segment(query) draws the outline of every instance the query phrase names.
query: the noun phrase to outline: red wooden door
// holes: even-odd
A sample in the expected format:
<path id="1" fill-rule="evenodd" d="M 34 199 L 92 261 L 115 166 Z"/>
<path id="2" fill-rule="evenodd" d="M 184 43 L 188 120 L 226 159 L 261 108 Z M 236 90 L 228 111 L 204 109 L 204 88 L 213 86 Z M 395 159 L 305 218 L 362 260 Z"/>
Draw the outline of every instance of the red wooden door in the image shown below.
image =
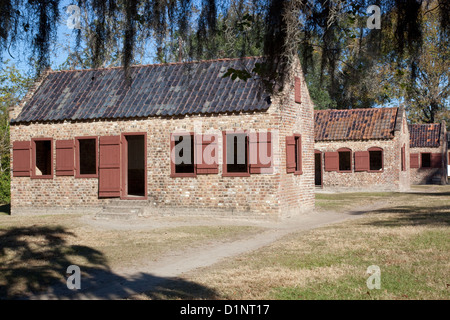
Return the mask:
<path id="1" fill-rule="evenodd" d="M 104 137 L 100 137 L 99 142 L 99 197 L 120 197 L 121 186 L 120 179 L 121 167 L 120 144 L 120 136 L 108 136 Z"/>

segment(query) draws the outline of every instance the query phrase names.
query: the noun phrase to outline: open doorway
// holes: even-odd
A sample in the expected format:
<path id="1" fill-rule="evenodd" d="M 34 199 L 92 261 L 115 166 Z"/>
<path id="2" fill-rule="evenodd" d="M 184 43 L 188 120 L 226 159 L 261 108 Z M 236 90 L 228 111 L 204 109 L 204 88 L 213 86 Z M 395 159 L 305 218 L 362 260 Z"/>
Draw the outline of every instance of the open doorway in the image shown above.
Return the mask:
<path id="1" fill-rule="evenodd" d="M 315 151 L 315 186 L 320 187 L 322 187 L 322 154 L 320 151 L 316 150 Z"/>
<path id="2" fill-rule="evenodd" d="M 147 197 L 146 149 L 146 134 L 134 134 L 124 134 L 123 145 L 123 163 L 124 165 L 122 178 L 123 188 L 123 198 L 128 199 L 142 199 Z"/>

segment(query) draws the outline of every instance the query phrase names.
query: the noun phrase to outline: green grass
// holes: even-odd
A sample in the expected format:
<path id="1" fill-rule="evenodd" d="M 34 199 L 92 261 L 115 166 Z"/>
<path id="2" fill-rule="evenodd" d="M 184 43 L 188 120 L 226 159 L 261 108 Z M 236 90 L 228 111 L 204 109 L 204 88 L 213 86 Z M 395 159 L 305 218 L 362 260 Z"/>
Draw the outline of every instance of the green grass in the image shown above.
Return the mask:
<path id="1" fill-rule="evenodd" d="M 355 203 L 362 205 L 367 205 L 383 199 L 389 199 L 401 196 L 401 193 L 375 192 L 371 193 L 366 192 L 362 193 L 333 193 L 329 194 L 325 193 L 316 193 L 316 209 L 318 210 L 345 211 L 355 208 Z"/>
<path id="2" fill-rule="evenodd" d="M 393 236 L 380 238 L 379 243 L 375 241 L 363 250 L 339 250 L 339 254 L 320 251 L 308 257 L 301 256 L 302 263 L 297 267 L 302 268 L 315 268 L 323 266 L 350 266 L 359 271 L 355 274 L 346 274 L 333 281 L 328 280 L 311 283 L 305 286 L 298 286 L 277 287 L 269 294 L 269 298 L 282 299 L 414 299 L 446 299 L 450 298 L 447 286 L 449 280 L 448 263 L 450 248 L 448 240 L 449 234 L 447 230 L 434 230 L 432 231 L 424 231 L 416 236 L 405 238 L 401 240 Z M 365 273 L 368 266 L 373 264 L 378 265 L 381 270 L 381 288 L 369 290 L 365 282 L 370 275 Z M 372 254 L 380 250 L 380 243 L 385 249 L 383 255 Z M 375 236 L 377 232 L 373 232 L 370 237 Z"/>
<path id="3" fill-rule="evenodd" d="M 450 299 L 450 228 L 450 186 L 430 186 L 419 188 L 420 193 L 368 193 L 318 194 L 319 208 L 349 208 L 353 210 L 374 201 L 383 204 L 381 208 L 374 208 L 362 218 L 322 228 L 290 235 L 262 249 L 193 273 L 186 279 L 208 287 L 216 293 L 216 299 L 399 299 Z M 368 289 L 366 282 L 370 275 L 366 271 L 370 265 L 379 265 L 381 272 L 381 289 Z"/>

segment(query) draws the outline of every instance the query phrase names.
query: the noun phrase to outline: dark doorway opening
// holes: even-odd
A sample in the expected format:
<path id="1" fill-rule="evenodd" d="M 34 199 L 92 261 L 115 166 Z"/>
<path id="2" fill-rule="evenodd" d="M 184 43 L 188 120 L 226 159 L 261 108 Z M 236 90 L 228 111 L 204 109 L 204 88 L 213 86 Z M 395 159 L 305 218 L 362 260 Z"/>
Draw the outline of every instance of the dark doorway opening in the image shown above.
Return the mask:
<path id="1" fill-rule="evenodd" d="M 125 177 L 123 177 L 125 181 L 125 197 L 146 197 L 146 160 L 145 135 L 125 135 L 126 145 L 124 157 L 126 157 Z"/>
<path id="2" fill-rule="evenodd" d="M 315 185 L 321 187 L 322 185 L 322 154 L 319 152 L 315 151 Z"/>

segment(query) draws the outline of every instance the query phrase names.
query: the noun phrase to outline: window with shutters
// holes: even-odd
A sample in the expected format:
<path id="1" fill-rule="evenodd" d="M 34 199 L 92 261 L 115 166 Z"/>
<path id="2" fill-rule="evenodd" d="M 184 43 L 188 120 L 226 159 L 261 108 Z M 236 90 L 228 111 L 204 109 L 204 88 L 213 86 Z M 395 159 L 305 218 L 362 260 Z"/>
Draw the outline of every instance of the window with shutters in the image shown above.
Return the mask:
<path id="1" fill-rule="evenodd" d="M 195 144 L 196 152 L 195 150 L 196 168 L 196 174 L 218 174 L 218 139 L 217 135 L 210 134 L 206 134 L 202 135 L 198 133 L 195 137 Z"/>
<path id="2" fill-rule="evenodd" d="M 368 150 L 369 154 L 369 170 L 372 172 L 379 172 L 383 171 L 383 151 L 382 149 L 377 147 L 373 147 Z"/>
<path id="3" fill-rule="evenodd" d="M 223 155 L 224 159 L 223 166 L 223 176 L 250 176 L 249 167 L 249 141 L 247 133 L 239 132 L 223 132 Z"/>
<path id="4" fill-rule="evenodd" d="M 421 168 L 431 168 L 431 153 L 421 153 Z"/>
<path id="5" fill-rule="evenodd" d="M 302 140 L 300 134 L 295 134 L 292 136 L 286 136 L 286 159 L 287 173 L 294 173 L 294 175 L 298 175 L 302 174 Z"/>
<path id="6" fill-rule="evenodd" d="M 171 134 L 171 177 L 196 177 L 195 154 L 194 133 L 182 133 L 180 134 Z"/>
<path id="7" fill-rule="evenodd" d="M 272 158 L 272 132 L 268 131 L 262 131 L 260 132 L 253 132 L 249 133 L 249 157 L 250 161 L 249 168 L 251 174 L 273 173 Z"/>
<path id="8" fill-rule="evenodd" d="M 52 156 L 53 152 L 52 141 L 54 141 L 50 138 L 36 138 L 32 140 L 32 178 L 38 178 L 49 179 L 53 178 L 53 161 Z"/>
<path id="9" fill-rule="evenodd" d="M 430 160 L 432 169 L 433 168 L 441 168 L 442 166 L 442 154 L 440 153 L 431 153 Z"/>
<path id="10" fill-rule="evenodd" d="M 85 178 L 98 177 L 98 141 L 97 137 L 76 137 L 76 178 Z"/>
<path id="11" fill-rule="evenodd" d="M 339 172 L 351 172 L 352 168 L 351 161 L 352 157 L 351 156 L 352 151 L 350 149 L 346 148 L 342 148 L 338 150 L 339 160 Z"/>
<path id="12" fill-rule="evenodd" d="M 419 168 L 419 154 L 417 153 L 411 153 L 410 156 L 410 168 Z"/>
<path id="13" fill-rule="evenodd" d="M 325 171 L 339 171 L 339 153 L 337 152 L 325 152 L 324 155 L 324 165 Z"/>
<path id="14" fill-rule="evenodd" d="M 13 177 L 29 177 L 31 173 L 31 145 L 30 141 L 13 141 Z"/>
<path id="15" fill-rule="evenodd" d="M 295 102 L 297 103 L 301 103 L 301 79 L 299 77 L 295 77 L 294 90 L 295 98 Z"/>
<path id="16" fill-rule="evenodd" d="M 302 174 L 302 152 L 301 135 L 296 135 L 298 134 L 294 135 L 295 141 L 295 169 L 294 174 Z"/>
<path id="17" fill-rule="evenodd" d="M 370 170 L 370 156 L 369 151 L 357 151 L 355 152 L 354 153 L 354 168 L 355 172 L 359 172 L 368 171 Z"/>
<path id="18" fill-rule="evenodd" d="M 75 167 L 74 156 L 74 140 L 70 139 L 71 140 L 56 140 L 55 147 L 56 145 L 56 163 L 55 174 L 58 176 L 73 176 Z"/>
<path id="19" fill-rule="evenodd" d="M 406 156 L 405 151 L 406 147 L 404 144 L 401 149 L 401 171 L 406 171 Z"/>

